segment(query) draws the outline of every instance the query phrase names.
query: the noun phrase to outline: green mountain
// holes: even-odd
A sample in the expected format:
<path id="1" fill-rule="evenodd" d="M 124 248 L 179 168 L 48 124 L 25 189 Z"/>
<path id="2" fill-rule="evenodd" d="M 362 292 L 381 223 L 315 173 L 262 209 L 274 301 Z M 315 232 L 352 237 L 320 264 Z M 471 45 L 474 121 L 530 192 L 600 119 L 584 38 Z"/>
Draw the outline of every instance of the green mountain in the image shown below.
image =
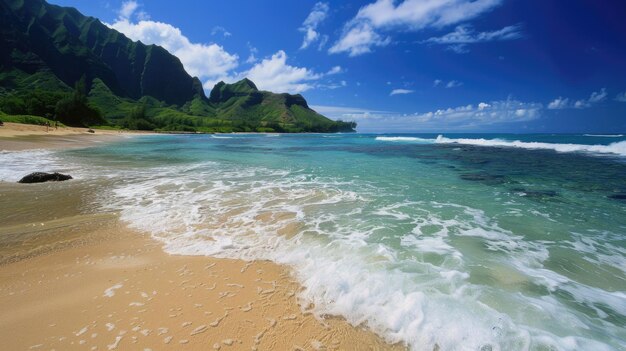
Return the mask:
<path id="1" fill-rule="evenodd" d="M 55 119 L 70 125 L 106 125 L 117 127 L 179 131 L 228 132 L 234 131 L 319 132 L 352 131 L 356 124 L 331 120 L 310 109 L 302 95 L 278 94 L 259 90 L 248 78 L 234 84 L 217 83 L 207 99 L 199 79 L 187 75 L 180 60 L 161 47 L 133 41 L 94 18 L 85 16 L 73 8 L 51 5 L 42 0 L 0 0 L 0 111 L 15 115 L 32 115 Z"/>

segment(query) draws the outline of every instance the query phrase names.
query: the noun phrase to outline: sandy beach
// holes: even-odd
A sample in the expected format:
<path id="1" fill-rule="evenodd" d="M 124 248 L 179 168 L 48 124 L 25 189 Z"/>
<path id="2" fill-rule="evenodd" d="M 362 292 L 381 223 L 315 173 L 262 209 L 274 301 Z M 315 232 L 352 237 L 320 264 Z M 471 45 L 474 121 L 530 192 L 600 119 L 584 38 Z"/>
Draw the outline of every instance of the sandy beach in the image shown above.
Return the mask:
<path id="1" fill-rule="evenodd" d="M 103 130 L 97 129 L 92 133 L 88 132 L 89 128 L 63 127 L 55 128 L 37 125 L 24 124 L 5 122 L 3 126 L 0 126 L 0 150 L 14 151 L 30 149 L 52 149 L 93 146 L 95 144 L 107 141 L 112 141 L 125 135 L 134 134 L 145 134 L 144 132 L 132 131 Z"/>
<path id="2" fill-rule="evenodd" d="M 128 229 L 119 219 L 117 213 L 87 211 L 81 205 L 85 198 L 92 195 L 87 185 L 71 192 L 72 182 L 19 185 L 0 181 L 0 200 L 3 204 L 0 214 L 0 307 L 0 337 L 6 350 L 364 350 L 405 349 L 399 345 L 391 346 L 362 326 L 352 326 L 341 318 L 330 316 L 319 318 L 308 312 L 311 307 L 298 300 L 299 285 L 292 279 L 288 269 L 270 262 L 221 259 L 199 256 L 174 256 L 164 253 L 161 244 L 148 235 Z M 45 133 L 39 126 L 6 125 L 0 128 L 0 150 L 10 150 L 91 146 L 96 142 L 113 141 L 120 133 L 97 131 L 93 135 L 77 128 Z"/>

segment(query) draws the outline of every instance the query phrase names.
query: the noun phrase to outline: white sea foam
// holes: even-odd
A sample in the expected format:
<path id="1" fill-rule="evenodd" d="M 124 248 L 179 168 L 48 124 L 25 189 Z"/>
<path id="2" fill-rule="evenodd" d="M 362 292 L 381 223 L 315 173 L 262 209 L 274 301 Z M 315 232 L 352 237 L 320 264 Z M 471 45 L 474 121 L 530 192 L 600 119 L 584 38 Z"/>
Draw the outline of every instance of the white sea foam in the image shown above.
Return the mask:
<path id="1" fill-rule="evenodd" d="M 505 147 L 510 147 L 539 150 L 553 150 L 559 152 L 583 152 L 595 154 L 614 154 L 622 156 L 626 156 L 626 141 L 615 142 L 608 145 L 595 145 L 573 144 L 563 144 L 555 143 L 535 142 L 511 141 L 499 139 L 475 139 L 463 138 L 453 139 L 444 137 L 440 134 L 434 142 L 441 144 L 461 144 L 482 146 Z"/>
<path id="2" fill-rule="evenodd" d="M 38 171 L 57 171 L 65 169 L 58 158 L 54 156 L 54 152 L 46 150 L 29 150 L 25 151 L 0 151 L 0 181 L 6 181 L 13 182 L 17 181 L 27 174 Z"/>
<path id="3" fill-rule="evenodd" d="M 218 139 L 230 139 L 234 138 L 232 136 L 216 135 L 212 134 L 214 135 L 211 135 L 211 138 Z"/>
<path id="4" fill-rule="evenodd" d="M 415 137 L 389 137 L 379 136 L 374 139 L 381 141 L 402 142 L 414 142 L 427 143 L 431 143 L 435 140 L 433 139 L 427 139 Z"/>
<path id="5" fill-rule="evenodd" d="M 604 137 L 615 138 L 622 137 L 625 135 L 621 134 L 584 134 L 584 136 L 591 137 Z"/>
<path id="6" fill-rule="evenodd" d="M 622 291 L 609 292 L 579 283 L 544 266 L 550 256 L 549 243 L 527 240 L 523 234 L 508 232 L 482 210 L 457 204 L 399 199 L 380 201 L 386 195 L 374 184 L 320 176 L 303 170 L 273 169 L 228 163 L 204 162 L 191 165 L 167 165 L 158 167 L 115 171 L 120 180 L 113 185 L 111 197 L 102 201 L 104 205 L 121 211 L 121 218 L 133 227 L 149 232 L 171 253 L 247 259 L 266 259 L 291 266 L 303 289 L 298 298 L 315 305 L 315 313 L 341 315 L 356 326 L 364 323 L 390 341 L 407 343 L 413 350 L 432 349 L 437 345 L 442 350 L 532 350 L 545 349 L 576 350 L 583 349 L 612 350 L 610 346 L 591 339 L 600 324 L 607 342 L 624 334 L 604 310 L 608 308 L 624 315 L 623 301 L 626 297 Z M 562 246 L 577 246 L 592 259 L 619 265 L 624 259 L 610 247 L 575 237 Z M 597 323 L 559 299 L 557 295 L 569 296 L 572 303 L 597 312 Z M 472 267 L 481 266 L 489 271 L 491 284 L 473 283 Z M 551 293 L 536 297 L 527 286 L 543 288 Z M 110 176 L 90 168 L 93 177 Z M 119 284 L 106 290 L 104 296 L 112 295 Z M 499 289 L 515 285 L 515 294 Z M 55 155 L 39 155 L 54 161 Z M 423 256 L 436 257 L 426 261 Z"/>
<path id="7" fill-rule="evenodd" d="M 565 320 L 582 329 L 587 328 L 580 315 L 555 299 L 542 302 L 559 314 L 547 316 L 538 312 L 528 313 L 528 319 L 516 320 L 492 307 L 490 298 L 480 298 L 497 294 L 497 290 L 469 282 L 468 263 L 486 259 L 483 252 L 462 250 L 453 243 L 461 237 L 477 241 L 489 251 L 500 254 L 491 264 L 505 272 L 517 272 L 525 281 L 544 286 L 551 291 L 561 290 L 575 295 L 581 304 L 605 303 L 619 312 L 620 294 L 594 294 L 598 289 L 582 286 L 561 275 L 540 274 L 549 255 L 545 244 L 529 241 L 500 227 L 480 210 L 458 205 L 406 201 L 368 208 L 378 195 L 376 188 L 366 183 L 357 184 L 295 171 L 206 163 L 193 168 L 169 167 L 142 174 L 139 180 L 116 187 L 114 205 L 122 208 L 122 218 L 132 226 L 150 232 L 165 243 L 165 249 L 170 253 L 247 259 L 266 259 L 291 266 L 304 288 L 298 298 L 315 305 L 315 313 L 341 315 L 356 326 L 363 323 L 392 342 L 405 342 L 415 350 L 438 346 L 442 349 L 476 350 L 486 346 L 494 350 L 522 350 L 539 347 L 574 350 L 586 345 L 609 348 L 580 335 L 572 336 L 565 331 L 558 336 L 540 328 L 536 321 L 555 323 Z M 413 228 L 400 239 L 400 244 L 422 255 L 439 255 L 444 261 L 440 265 L 404 257 L 395 249 L 376 239 L 395 226 Z M 515 295 L 516 305 L 525 305 L 533 301 L 521 295 Z M 435 210 L 454 213 L 453 217 L 441 218 Z M 509 273 L 502 273 L 503 284 L 510 284 Z M 565 338 L 570 341 L 567 348 L 560 343 Z"/>
<path id="8" fill-rule="evenodd" d="M 516 140 L 513 141 L 501 139 L 489 139 L 479 138 L 475 139 L 469 138 L 448 138 L 440 135 L 435 139 L 429 139 L 414 137 L 377 137 L 374 139 L 379 141 L 398 142 L 426 143 L 449 144 L 460 144 L 481 146 L 488 147 L 504 147 L 521 148 L 533 150 L 553 150 L 559 152 L 581 152 L 593 154 L 613 154 L 622 156 L 626 156 L 626 141 L 615 142 L 607 145 L 566 144 L 557 143 L 535 142 L 527 142 Z M 602 135 L 606 137 L 614 137 L 608 135 Z M 615 137 L 620 137 L 623 135 L 617 135 Z"/>

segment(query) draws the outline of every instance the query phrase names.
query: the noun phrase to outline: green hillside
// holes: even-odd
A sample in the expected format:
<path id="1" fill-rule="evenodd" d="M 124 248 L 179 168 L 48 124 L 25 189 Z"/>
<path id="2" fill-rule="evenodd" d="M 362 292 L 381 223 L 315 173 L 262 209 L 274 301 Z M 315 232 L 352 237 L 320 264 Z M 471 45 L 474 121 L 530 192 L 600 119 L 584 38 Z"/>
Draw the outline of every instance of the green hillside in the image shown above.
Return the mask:
<path id="1" fill-rule="evenodd" d="M 42 0 L 0 0 L 0 110 L 8 115 L 32 115 L 60 121 L 68 125 L 103 126 L 155 130 L 215 132 L 250 131 L 299 132 L 322 132 L 353 131 L 356 124 L 330 120 L 310 109 L 302 95 L 278 94 L 259 90 L 248 78 L 233 84 L 218 83 L 207 98 L 198 79 L 187 75 L 180 60 L 161 47 L 132 41 L 120 33 L 102 24 L 98 19 L 80 14 L 76 9 L 51 5 Z M 7 119 L 6 115 L 0 115 L 0 119 Z"/>

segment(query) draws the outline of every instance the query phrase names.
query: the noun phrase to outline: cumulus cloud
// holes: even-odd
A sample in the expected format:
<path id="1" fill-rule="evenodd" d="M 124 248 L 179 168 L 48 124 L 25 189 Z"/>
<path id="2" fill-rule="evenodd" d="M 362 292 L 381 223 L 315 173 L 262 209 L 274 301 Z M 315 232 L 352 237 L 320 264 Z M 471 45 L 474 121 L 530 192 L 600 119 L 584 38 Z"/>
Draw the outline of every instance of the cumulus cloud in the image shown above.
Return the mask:
<path id="1" fill-rule="evenodd" d="M 521 102 L 516 100 L 504 100 L 502 101 L 495 101 L 488 103 L 482 102 L 475 106 L 473 104 L 453 108 L 441 109 L 435 111 L 419 114 L 412 116 L 412 120 L 416 122 L 423 123 L 439 124 L 457 127 L 474 127 L 504 123 L 522 122 L 532 120 L 539 118 L 542 107 L 542 104 Z"/>
<path id="2" fill-rule="evenodd" d="M 311 11 L 303 23 L 299 30 L 300 31 L 305 33 L 303 41 L 300 49 L 305 49 L 313 43 L 318 40 L 324 40 L 320 35 L 317 29 L 320 24 L 328 17 L 329 7 L 328 3 L 321 2 L 316 3 Z"/>
<path id="3" fill-rule="evenodd" d="M 278 52 L 256 64 L 249 70 L 239 74 L 239 78 L 247 77 L 256 83 L 259 89 L 279 92 L 300 93 L 315 87 L 315 81 L 323 77 L 323 74 L 318 74 L 308 68 L 292 66 L 287 63 L 287 55 L 284 51 L 280 50 Z"/>
<path id="4" fill-rule="evenodd" d="M 249 78 L 256 84 L 259 89 L 271 91 L 279 93 L 290 93 L 294 94 L 303 92 L 314 88 L 327 89 L 335 89 L 347 86 L 347 82 L 343 81 L 336 83 L 322 80 L 322 78 L 332 75 L 337 74 L 343 70 L 340 66 L 335 66 L 325 73 L 318 73 L 308 68 L 295 66 L 288 63 L 288 56 L 283 50 L 279 50 L 274 54 L 259 61 L 255 59 L 255 63 L 250 69 L 238 72 L 233 72 L 214 80 L 207 80 L 203 86 L 207 90 L 212 89 L 217 82 L 224 81 L 228 83 L 232 83 L 245 78 Z"/>
<path id="5" fill-rule="evenodd" d="M 130 1 L 124 1 L 121 6 L 118 12 L 119 19 L 130 19 L 133 13 L 137 10 L 139 6 L 137 2 L 132 0 Z"/>
<path id="6" fill-rule="evenodd" d="M 414 92 L 414 90 L 404 89 L 394 89 L 390 92 L 390 96 L 399 95 L 409 94 Z"/>
<path id="7" fill-rule="evenodd" d="M 377 0 L 377 1 L 362 7 L 354 18 L 345 24 L 341 38 L 330 48 L 329 53 L 335 53 L 346 52 L 353 56 L 371 52 L 373 47 L 389 45 L 391 38 L 379 34 L 380 31 L 386 31 L 396 29 L 414 31 L 430 28 L 441 28 L 473 19 L 499 5 L 502 0 L 405 0 L 396 4 L 396 0 Z"/>
<path id="8" fill-rule="evenodd" d="M 325 74 L 330 75 L 338 74 L 343 72 L 343 70 L 341 66 L 334 66 Z"/>
<path id="9" fill-rule="evenodd" d="M 133 40 L 139 40 L 147 44 L 153 44 L 160 45 L 180 59 L 186 70 L 190 75 L 199 77 L 201 79 L 214 79 L 221 76 L 227 75 L 227 73 L 238 65 L 238 56 L 227 52 L 223 47 L 215 43 L 211 44 L 193 43 L 185 36 L 182 33 L 180 29 L 166 23 L 151 21 L 141 21 L 134 23 L 127 20 L 119 20 L 108 26 L 123 33 Z"/>
<path id="10" fill-rule="evenodd" d="M 492 126 L 498 126 L 531 121 L 540 118 L 543 107 L 541 103 L 525 102 L 509 99 L 467 105 L 436 110 L 428 112 L 407 114 L 392 112 L 367 110 L 367 109 L 333 107 L 325 106 L 318 112 L 326 113 L 336 119 L 353 120 L 359 122 L 359 131 L 376 131 L 381 128 L 387 131 L 458 131 L 483 130 Z"/>
<path id="11" fill-rule="evenodd" d="M 212 28 L 211 35 L 213 35 L 213 36 L 221 34 L 224 37 L 230 37 L 232 34 L 223 27 L 221 26 L 216 26 Z"/>
<path id="12" fill-rule="evenodd" d="M 140 20 L 136 10 L 141 6 L 132 0 L 123 3 L 122 7 L 119 11 L 119 16 L 115 23 L 106 25 L 123 33 L 133 40 L 139 40 L 146 44 L 160 45 L 180 59 L 185 69 L 190 75 L 199 77 L 203 82 L 203 87 L 209 91 L 217 82 L 222 80 L 231 83 L 246 77 L 254 81 L 260 89 L 278 92 L 299 93 L 316 87 L 334 89 L 348 85 L 344 80 L 337 83 L 319 82 L 320 79 L 328 75 L 335 75 L 340 73 L 344 70 L 339 66 L 334 66 L 326 73 L 317 73 L 307 67 L 300 67 L 289 64 L 287 55 L 282 49 L 262 60 L 257 59 L 258 50 L 248 43 L 249 55 L 245 63 L 253 65 L 250 69 L 238 72 L 234 70 L 239 66 L 239 59 L 238 55 L 227 52 L 224 47 L 215 43 L 193 43 L 176 27 L 166 23 L 148 20 Z M 213 34 L 228 36 L 227 31 L 221 27 L 214 27 Z M 304 22 L 306 24 L 319 23 L 321 17 L 318 16 Z"/>
<path id="13" fill-rule="evenodd" d="M 626 102 L 626 91 L 624 92 L 618 93 L 614 99 L 616 101 L 622 102 Z"/>
<path id="14" fill-rule="evenodd" d="M 140 4 L 132 0 L 124 1 L 118 11 L 118 20 L 130 20 L 133 16 L 138 20 L 149 20 L 150 16 L 144 11 L 138 9 L 141 7 Z"/>
<path id="15" fill-rule="evenodd" d="M 602 88 L 600 92 L 592 92 L 591 96 L 590 97 L 587 101 L 590 103 L 595 103 L 600 102 L 605 100 L 608 94 L 607 93 L 605 88 Z"/>
<path id="16" fill-rule="evenodd" d="M 596 104 L 606 100 L 608 94 L 605 88 L 603 88 L 597 92 L 592 92 L 589 98 L 577 100 L 573 103 L 567 98 L 559 97 L 552 101 L 548 105 L 548 109 L 554 109 L 552 110 L 573 108 L 580 109 L 589 108 Z"/>
<path id="17" fill-rule="evenodd" d="M 149 16 L 135 13 L 140 6 L 134 1 L 125 1 L 119 11 L 119 16 L 116 22 L 108 26 L 124 34 L 132 40 L 140 41 L 146 44 L 153 44 L 161 46 L 180 59 L 185 69 L 190 75 L 199 77 L 203 81 L 213 81 L 225 76 L 232 70 L 238 66 L 238 55 L 227 52 L 222 46 L 216 44 L 192 43 L 178 28 L 166 23 L 142 19 Z M 138 20 L 133 20 L 133 13 Z"/>
<path id="18" fill-rule="evenodd" d="M 451 80 L 453 81 L 449 81 L 446 85 L 446 88 L 454 88 L 459 87 L 463 85 L 463 83 L 455 80 Z"/>
<path id="19" fill-rule="evenodd" d="M 559 97 L 554 100 L 547 105 L 548 109 L 562 109 L 567 108 L 570 106 L 570 102 L 568 98 Z"/>
<path id="20" fill-rule="evenodd" d="M 373 110 L 364 108 L 339 106 L 317 105 L 311 105 L 310 107 L 317 112 L 326 116 L 332 119 L 353 120 L 357 119 L 361 121 L 368 120 L 378 120 L 385 116 L 393 115 L 394 113 L 388 111 L 378 110 Z"/>
<path id="21" fill-rule="evenodd" d="M 389 37 L 384 37 L 375 32 L 372 26 L 366 23 L 361 23 L 361 24 L 351 27 L 344 28 L 344 32 L 340 40 L 333 45 L 329 50 L 329 53 L 335 53 L 348 52 L 351 57 L 357 56 L 362 54 L 372 52 L 372 47 L 379 46 L 385 46 L 392 42 Z"/>
<path id="22" fill-rule="evenodd" d="M 257 52 L 258 54 L 258 50 L 257 48 L 253 46 L 252 46 L 248 41 L 247 46 L 249 50 L 249 55 L 245 62 L 249 64 L 251 64 L 257 62 L 258 60 L 256 57 Z"/>
<path id="23" fill-rule="evenodd" d="M 502 41 L 519 39 L 523 37 L 521 24 L 514 25 L 505 27 L 499 30 L 487 32 L 474 32 L 472 25 L 461 25 L 456 27 L 455 31 L 439 37 L 433 37 L 426 40 L 425 42 L 438 44 L 449 45 L 448 48 L 453 51 L 459 53 L 464 53 L 468 52 L 467 45 L 470 44 L 494 41 Z"/>

